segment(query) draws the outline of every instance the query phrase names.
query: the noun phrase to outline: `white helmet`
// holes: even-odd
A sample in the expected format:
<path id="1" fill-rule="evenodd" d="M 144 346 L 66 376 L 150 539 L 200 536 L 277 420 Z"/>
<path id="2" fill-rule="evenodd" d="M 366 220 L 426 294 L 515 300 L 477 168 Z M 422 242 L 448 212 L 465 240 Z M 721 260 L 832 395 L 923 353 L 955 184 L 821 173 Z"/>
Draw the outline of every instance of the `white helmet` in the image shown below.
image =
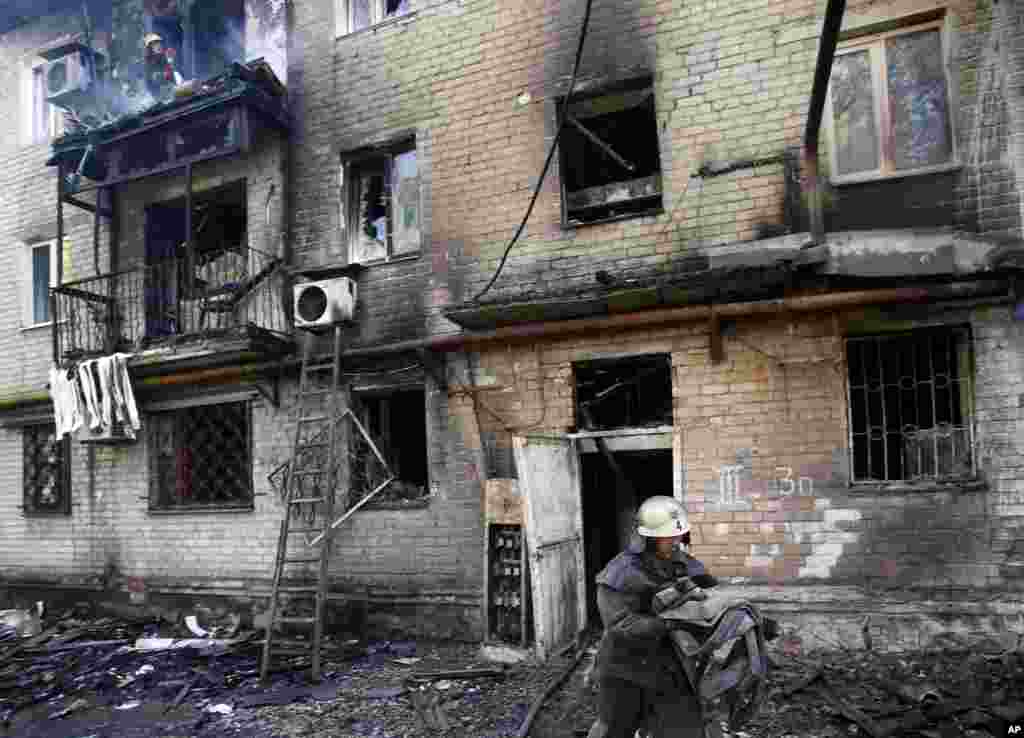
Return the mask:
<path id="1" fill-rule="evenodd" d="M 665 496 L 654 496 L 645 500 L 638 509 L 636 516 L 638 534 L 644 537 L 666 538 L 684 535 L 690 531 L 688 520 L 684 506 L 673 497 Z"/>

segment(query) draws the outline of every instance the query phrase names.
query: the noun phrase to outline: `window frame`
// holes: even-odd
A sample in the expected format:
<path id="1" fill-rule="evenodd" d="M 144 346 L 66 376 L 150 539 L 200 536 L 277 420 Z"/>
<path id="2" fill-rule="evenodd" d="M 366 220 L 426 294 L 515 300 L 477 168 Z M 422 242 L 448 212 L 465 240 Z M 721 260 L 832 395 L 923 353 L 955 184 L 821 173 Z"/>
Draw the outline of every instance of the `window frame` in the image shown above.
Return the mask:
<path id="1" fill-rule="evenodd" d="M 835 51 L 835 58 L 862 51 L 868 51 L 869 55 L 874 103 L 873 110 L 879 145 L 879 165 L 877 169 L 842 175 L 838 174 L 835 125 L 831 76 L 825 101 L 823 122 L 829 151 L 830 182 L 837 185 L 899 178 L 947 172 L 961 167 L 957 133 L 955 89 L 951 82 L 949 66 L 949 36 L 948 19 L 943 17 L 927 21 L 903 25 L 891 30 L 862 35 L 840 42 Z M 888 92 L 886 65 L 886 40 L 927 30 L 936 30 L 939 35 L 946 95 L 951 149 L 949 160 L 940 164 L 910 169 L 896 169 L 893 161 L 894 143 L 891 136 L 884 133 L 883 122 L 891 122 L 891 107 Z"/>
<path id="2" fill-rule="evenodd" d="M 665 212 L 664 155 L 661 145 L 661 138 L 658 132 L 656 107 L 655 103 L 652 131 L 658 150 L 658 175 L 661 179 L 659 204 L 637 212 L 626 213 L 583 221 L 574 220 L 570 216 L 569 197 L 570 193 L 566 186 L 566 179 L 562 173 L 568 169 L 567 154 L 564 146 L 559 143 L 558 157 L 561 223 L 562 230 L 572 230 L 582 227 L 645 217 L 657 217 Z M 618 93 L 647 90 L 656 98 L 655 80 L 653 74 L 643 74 L 605 84 L 593 90 L 573 96 L 570 105 L 612 96 Z M 554 121 L 556 128 L 562 124 L 561 118 L 565 99 L 564 95 L 555 100 Z M 632 181 L 625 178 L 617 182 Z M 624 112 L 630 108 L 624 108 L 620 112 Z M 566 130 L 571 126 L 566 123 Z"/>
<path id="3" fill-rule="evenodd" d="M 354 6 L 352 0 L 337 0 L 336 7 L 337 24 L 336 33 L 338 37 L 354 34 L 397 19 L 411 15 L 414 11 L 409 0 L 410 7 L 403 12 L 399 12 L 389 16 L 385 14 L 387 0 L 370 0 L 371 21 L 366 25 L 356 29 L 353 18 Z"/>
<path id="4" fill-rule="evenodd" d="M 968 323 L 949 323 L 917 326 L 911 329 L 848 335 L 844 338 L 845 390 L 845 415 L 847 428 L 848 458 L 849 467 L 848 486 L 852 491 L 866 491 L 889 488 L 929 488 L 949 484 L 970 484 L 979 481 L 979 469 L 976 444 L 977 432 L 976 362 L 972 326 Z M 868 477 L 857 477 L 857 465 L 853 412 L 854 407 L 850 343 L 874 340 L 893 340 L 901 337 L 910 338 L 916 334 L 943 333 L 951 339 L 957 358 L 966 364 L 966 376 L 960 378 L 961 392 L 966 392 L 966 398 L 961 397 L 961 408 L 967 407 L 962 428 L 966 430 L 970 453 L 970 470 L 961 474 L 941 476 L 937 473 L 930 476 L 908 477 L 906 468 L 902 469 L 904 477 L 893 479 L 876 479 Z M 929 379 L 923 384 L 932 384 L 933 394 L 936 373 L 933 369 Z M 899 382 L 898 386 L 901 392 L 907 389 Z M 933 418 L 933 429 L 940 425 Z M 883 419 L 885 410 L 883 398 Z M 867 432 L 870 438 L 871 433 L 868 427 Z M 879 386 L 884 390 L 884 383 Z"/>
<path id="5" fill-rule="evenodd" d="M 370 150 L 364 150 L 343 156 L 339 168 L 341 191 L 341 223 L 345 236 L 347 263 L 368 266 L 418 259 L 424 251 L 423 244 L 423 184 L 421 172 L 422 163 L 416 137 L 410 137 Z M 419 228 L 419 242 L 415 250 L 399 253 L 394 253 L 394 214 L 392 189 L 385 194 L 388 226 L 384 257 L 361 260 L 355 259 L 361 219 L 358 182 L 361 171 L 380 166 L 393 168 L 396 157 L 409 152 L 415 153 L 419 181 L 417 191 L 417 213 Z"/>
<path id="6" fill-rule="evenodd" d="M 421 416 L 424 432 L 424 444 L 425 478 L 423 484 L 423 492 L 422 496 L 405 498 L 404 503 L 409 504 L 426 503 L 431 498 L 432 480 L 430 460 L 429 393 L 425 384 L 419 383 L 411 383 L 382 387 L 370 387 L 363 389 L 352 389 L 352 409 L 359 422 L 373 438 L 375 443 L 382 442 L 384 446 L 381 451 L 387 459 L 387 450 L 394 448 L 390 422 L 381 420 L 388 428 L 381 434 L 375 434 L 369 416 L 369 409 L 366 404 L 367 400 L 376 402 L 388 401 L 396 395 L 402 393 L 418 393 L 422 401 Z M 384 501 L 371 500 L 366 505 L 366 509 L 394 507 L 397 503 Z M 395 481 L 409 483 L 409 481 L 396 476 Z M 389 408 L 387 412 L 389 416 L 395 411 Z M 392 472 L 400 471 L 393 468 Z"/>
<path id="7" fill-rule="evenodd" d="M 27 138 L 30 145 L 48 144 L 64 133 L 63 117 L 59 108 L 46 101 L 45 90 L 47 61 L 40 60 L 29 63 L 27 79 L 27 95 L 30 103 L 26 108 L 25 118 L 28 134 Z M 41 110 L 45 111 L 45 122 L 36 119 Z M 38 92 L 42 92 L 43 96 L 41 100 L 36 98 Z"/>
<path id="8" fill-rule="evenodd" d="M 255 512 L 255 476 L 253 402 L 251 395 L 240 396 L 216 397 L 192 401 L 173 401 L 150 405 L 146 407 L 147 422 L 146 438 L 147 450 L 147 513 L 157 515 L 220 513 L 240 513 Z M 156 470 L 158 450 L 154 446 L 154 434 L 158 432 L 158 416 L 176 415 L 216 405 L 244 404 L 247 430 L 248 498 L 244 504 L 211 503 L 183 505 L 164 505 L 160 503 L 161 493 L 159 486 L 161 482 Z M 175 455 L 179 449 L 175 445 Z"/>
<path id="9" fill-rule="evenodd" d="M 24 291 L 22 308 L 23 312 L 22 320 L 24 329 L 29 329 L 45 327 L 53 324 L 52 308 L 49 297 L 51 290 L 58 286 L 57 269 L 57 259 L 63 257 L 56 248 L 57 242 L 56 238 L 43 241 L 38 241 L 25 244 L 24 257 L 23 279 Z M 35 269 L 34 254 L 38 248 L 49 248 L 49 288 L 47 292 L 47 303 L 48 319 L 43 321 L 35 321 L 34 303 L 35 299 Z"/>
<path id="10" fill-rule="evenodd" d="M 63 500 L 59 508 L 51 509 L 41 509 L 32 504 L 27 486 L 27 480 L 24 475 L 27 464 L 26 453 L 26 445 L 28 441 L 28 433 L 37 432 L 41 429 L 51 428 L 56 437 L 56 425 L 54 420 L 50 419 L 45 421 L 28 423 L 22 427 L 22 506 L 23 514 L 28 517 L 69 517 L 72 513 L 71 497 L 72 493 L 71 455 L 71 437 L 66 435 L 56 441 L 61 450 L 61 460 L 60 477 L 64 490 Z M 36 495 L 33 491 L 32 498 Z"/>

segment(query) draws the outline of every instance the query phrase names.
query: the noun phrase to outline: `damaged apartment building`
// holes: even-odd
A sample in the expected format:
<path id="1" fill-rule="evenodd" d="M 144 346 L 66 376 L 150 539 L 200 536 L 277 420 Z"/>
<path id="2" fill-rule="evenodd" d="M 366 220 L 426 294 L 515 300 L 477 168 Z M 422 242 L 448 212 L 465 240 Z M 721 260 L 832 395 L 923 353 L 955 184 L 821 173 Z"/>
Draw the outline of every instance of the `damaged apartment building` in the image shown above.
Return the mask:
<path id="1" fill-rule="evenodd" d="M 593 576 L 627 541 L 635 507 L 650 494 L 673 494 L 688 506 L 695 556 L 812 646 L 831 645 L 866 628 L 889 645 L 926 645 L 940 636 L 1019 636 L 1024 476 L 1018 426 L 1024 399 L 1021 182 L 1024 177 L 1024 10 L 1004 0 L 794 0 L 721 3 L 582 0 L 554 3 L 442 0 L 219 3 L 117 0 L 27 17 L 0 29 L 7 87 L 20 95 L 2 117 L 0 229 L 7 258 L 0 405 L 0 593 L 156 601 L 217 599 L 274 619 L 281 593 L 294 580 L 315 583 L 329 626 L 463 638 L 547 657 L 596 621 Z M 139 422 L 90 422 L 58 439 L 59 378 L 109 366 L 122 361 Z M 315 523 L 302 576 L 282 572 L 283 524 Z M 312 471 L 312 447 L 327 448 L 329 479 L 306 498 L 298 480 Z M 159 35 L 173 73 L 148 77 L 144 40 Z M 321 431 L 301 433 L 315 391 L 324 393 Z M 330 369 L 332 387 L 301 382 L 314 367 Z"/>

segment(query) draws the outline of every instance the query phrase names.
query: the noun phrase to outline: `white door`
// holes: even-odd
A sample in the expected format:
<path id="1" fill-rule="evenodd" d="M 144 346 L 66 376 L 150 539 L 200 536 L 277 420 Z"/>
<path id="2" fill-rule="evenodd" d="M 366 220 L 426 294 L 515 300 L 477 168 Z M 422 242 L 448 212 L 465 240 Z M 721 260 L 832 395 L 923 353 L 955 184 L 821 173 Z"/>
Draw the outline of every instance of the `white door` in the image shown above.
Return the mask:
<path id="1" fill-rule="evenodd" d="M 526 539 L 529 558 L 535 639 L 538 659 L 544 660 L 574 640 L 585 627 L 587 612 L 579 456 L 574 440 L 559 434 L 528 434 L 514 438 L 515 461 L 526 514 Z"/>

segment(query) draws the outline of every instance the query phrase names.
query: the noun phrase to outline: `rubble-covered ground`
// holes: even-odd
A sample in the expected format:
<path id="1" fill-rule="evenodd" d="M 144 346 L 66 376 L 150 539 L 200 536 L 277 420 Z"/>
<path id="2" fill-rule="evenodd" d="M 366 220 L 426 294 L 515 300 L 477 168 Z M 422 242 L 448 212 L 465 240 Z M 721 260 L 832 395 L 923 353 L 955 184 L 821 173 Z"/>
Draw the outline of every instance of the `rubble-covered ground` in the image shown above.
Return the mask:
<path id="1" fill-rule="evenodd" d="M 547 663 L 507 666 L 485 662 L 475 644 L 410 641 L 368 641 L 336 636 L 329 639 L 322 683 L 309 685 L 303 672 L 283 666 L 264 687 L 259 681 L 260 633 L 231 627 L 199 638 L 182 624 L 131 622 L 79 612 L 50 616 L 20 634 L 0 624 L 0 735 L 24 738 L 181 738 L 224 736 L 267 738 L 422 738 L 437 736 L 492 738 L 516 737 L 534 702 L 575 662 L 571 653 Z M 784 638 L 772 646 L 767 698 L 758 718 L 733 733 L 738 738 L 810 738 L 848 736 L 948 738 L 1016 735 L 1014 726 L 1024 724 L 1024 651 L 951 647 L 926 653 L 881 653 L 865 649 L 811 652 Z M 583 682 L 593 651 L 591 647 L 537 714 L 529 733 L 533 738 L 573 738 L 584 735 L 595 714 L 595 692 Z"/>

